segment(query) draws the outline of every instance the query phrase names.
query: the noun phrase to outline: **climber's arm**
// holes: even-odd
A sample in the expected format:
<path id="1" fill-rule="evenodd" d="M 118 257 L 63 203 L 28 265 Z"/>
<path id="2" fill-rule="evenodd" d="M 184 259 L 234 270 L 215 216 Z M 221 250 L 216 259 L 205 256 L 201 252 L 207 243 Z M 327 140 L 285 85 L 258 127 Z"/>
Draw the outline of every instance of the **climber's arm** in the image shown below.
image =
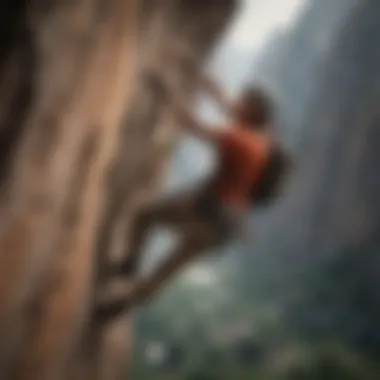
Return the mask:
<path id="1" fill-rule="evenodd" d="M 207 75 L 202 72 L 200 75 L 200 81 L 203 88 L 212 98 L 219 106 L 224 113 L 230 118 L 234 118 L 235 108 L 234 102 L 230 99 L 228 97 L 226 93 L 219 83 L 213 78 Z"/>
<path id="2" fill-rule="evenodd" d="M 187 103 L 182 100 L 172 88 L 168 82 L 162 80 L 156 75 L 151 74 L 150 77 L 150 83 L 160 94 L 160 96 L 166 97 L 171 107 L 172 112 L 173 112 L 183 128 L 193 135 L 204 140 L 215 141 L 219 138 L 220 131 L 211 127 L 197 118 L 189 107 Z"/>
<path id="3" fill-rule="evenodd" d="M 187 106 L 174 96 L 173 96 L 171 100 L 172 109 L 175 115 L 178 119 L 182 126 L 190 133 L 196 137 L 200 138 L 204 140 L 212 141 L 216 141 L 219 136 L 219 131 L 210 127 L 205 123 L 197 119 L 191 111 L 187 107 Z"/>
<path id="4" fill-rule="evenodd" d="M 202 66 L 196 58 L 195 60 L 193 49 L 182 42 L 176 45 L 172 44 L 171 49 L 168 50 L 165 55 L 165 63 L 168 67 L 174 61 L 179 59 L 182 67 L 186 70 L 194 74 L 194 80 L 200 84 L 201 90 L 207 92 L 209 96 L 213 99 L 225 114 L 229 117 L 234 118 L 235 110 L 234 102 L 229 97 L 217 80 L 204 72 Z"/>

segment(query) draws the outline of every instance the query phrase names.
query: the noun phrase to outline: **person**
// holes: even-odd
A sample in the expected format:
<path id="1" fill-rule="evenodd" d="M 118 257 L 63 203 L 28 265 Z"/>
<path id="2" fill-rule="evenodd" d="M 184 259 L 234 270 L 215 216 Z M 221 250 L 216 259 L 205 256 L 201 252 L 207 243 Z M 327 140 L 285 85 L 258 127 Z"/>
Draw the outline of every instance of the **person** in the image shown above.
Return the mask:
<path id="1" fill-rule="evenodd" d="M 159 288 L 188 263 L 207 251 L 215 250 L 226 244 L 249 226 L 249 213 L 254 204 L 254 199 L 251 195 L 254 187 L 269 160 L 272 142 L 271 126 L 273 119 L 273 105 L 271 100 L 263 90 L 252 86 L 246 88 L 236 102 L 229 101 L 223 94 L 216 82 L 203 75 L 201 79 L 204 87 L 231 118 L 232 122 L 225 127 L 213 128 L 198 120 L 169 84 L 169 80 L 161 80 L 159 76 L 152 74 L 150 80 L 154 89 L 167 98 L 175 115 L 182 126 L 195 137 L 213 144 L 216 150 L 218 165 L 214 175 L 198 189 L 172 196 L 147 207 L 137 217 L 131 232 L 131 241 L 129 254 L 123 264 L 117 269 L 118 273 L 132 275 L 137 273 L 142 248 L 150 228 L 157 225 L 176 229 L 183 236 L 180 244 L 146 280 L 137 280 L 128 297 L 129 304 L 137 304 L 149 300 Z M 115 302 L 103 308 L 104 315 L 115 314 L 122 310 L 127 300 Z"/>

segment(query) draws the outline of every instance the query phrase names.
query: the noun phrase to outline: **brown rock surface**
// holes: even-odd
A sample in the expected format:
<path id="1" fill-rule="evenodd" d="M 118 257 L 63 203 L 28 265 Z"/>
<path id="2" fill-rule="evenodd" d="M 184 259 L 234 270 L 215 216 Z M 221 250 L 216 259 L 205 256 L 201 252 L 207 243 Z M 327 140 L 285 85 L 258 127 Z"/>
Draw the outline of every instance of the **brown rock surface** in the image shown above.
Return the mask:
<path id="1" fill-rule="evenodd" d="M 182 46 L 201 64 L 225 25 L 234 8 L 236 0 L 173 1 L 101 0 L 55 1 L 51 2 L 7 0 L 3 6 L 1 14 L 0 84 L 1 205 L 0 214 L 0 378 L 21 380 L 80 379 L 124 379 L 127 358 L 132 342 L 130 316 L 126 315 L 101 327 L 91 320 L 95 294 L 105 282 L 104 266 L 110 260 L 118 260 L 117 255 L 127 250 L 127 230 L 139 205 L 153 195 L 164 168 L 163 146 L 175 135 L 175 127 L 170 117 L 170 110 L 147 88 L 146 69 L 153 66 L 170 72 L 180 91 L 190 99 L 196 84 L 179 51 L 168 61 L 168 55 L 173 46 Z"/>

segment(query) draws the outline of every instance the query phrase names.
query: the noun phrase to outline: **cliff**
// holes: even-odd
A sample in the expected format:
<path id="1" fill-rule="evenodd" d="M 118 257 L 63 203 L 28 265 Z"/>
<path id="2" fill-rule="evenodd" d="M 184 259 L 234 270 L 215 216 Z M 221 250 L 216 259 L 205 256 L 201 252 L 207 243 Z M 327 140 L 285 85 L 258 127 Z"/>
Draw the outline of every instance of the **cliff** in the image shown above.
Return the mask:
<path id="1" fill-rule="evenodd" d="M 279 118 L 281 122 L 283 136 L 288 144 L 296 148 L 300 148 L 304 130 L 308 129 L 308 123 L 305 117 L 313 102 L 326 55 L 330 55 L 331 47 L 341 26 L 346 20 L 347 16 L 356 4 L 358 0 L 338 0 L 333 2 L 326 0 L 310 0 L 297 19 L 294 26 L 285 30 L 281 30 L 272 37 L 259 61 L 255 71 L 255 77 L 273 90 L 279 100 L 280 106 Z"/>
<path id="2" fill-rule="evenodd" d="M 231 0 L 173 1 L 160 2 L 128 0 L 93 0 L 42 2 L 8 1 L 3 5 L 1 17 L 0 82 L 1 207 L 0 216 L 0 378 L 5 379 L 124 379 L 128 351 L 132 343 L 130 315 L 125 315 L 106 325 L 98 325 L 91 317 L 99 294 L 108 280 L 104 268 L 109 261 L 119 259 L 128 249 L 127 230 L 142 202 L 149 201 L 163 173 L 167 143 L 175 137 L 176 129 L 167 106 L 154 96 L 146 84 L 146 69 L 156 66 L 174 76 L 179 90 L 190 100 L 197 86 L 180 50 L 171 51 L 172 46 L 185 46 L 199 65 L 203 62 L 232 13 L 236 2 Z"/>
<path id="3" fill-rule="evenodd" d="M 379 349 L 380 333 L 377 322 L 379 315 L 379 297 L 377 292 L 379 268 L 379 245 L 378 230 L 380 223 L 380 211 L 378 199 L 380 180 L 378 171 L 379 157 L 379 114 L 380 84 L 377 74 L 380 57 L 380 50 L 376 38 L 379 32 L 380 2 L 367 0 L 358 3 L 340 27 L 336 38 L 330 46 L 322 67 L 316 91 L 308 114 L 300 149 L 296 171 L 283 199 L 273 212 L 267 228 L 255 247 L 260 264 L 261 273 L 249 272 L 249 276 L 260 282 L 265 296 L 283 312 L 282 317 L 297 331 L 309 339 L 336 338 L 342 340 L 367 353 L 378 355 Z"/>

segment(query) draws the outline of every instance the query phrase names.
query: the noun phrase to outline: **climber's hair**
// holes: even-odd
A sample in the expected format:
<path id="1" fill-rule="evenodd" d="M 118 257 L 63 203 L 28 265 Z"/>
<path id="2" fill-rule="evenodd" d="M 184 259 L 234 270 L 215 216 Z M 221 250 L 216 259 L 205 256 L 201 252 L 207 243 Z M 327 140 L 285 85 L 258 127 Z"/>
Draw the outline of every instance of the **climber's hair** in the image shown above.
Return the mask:
<path id="1" fill-rule="evenodd" d="M 247 86 L 242 92 L 240 98 L 242 102 L 246 105 L 247 114 L 246 116 L 248 120 L 251 124 L 254 129 L 258 129 L 265 128 L 272 123 L 273 119 L 274 108 L 274 104 L 273 100 L 266 91 L 259 87 L 253 86 Z"/>

